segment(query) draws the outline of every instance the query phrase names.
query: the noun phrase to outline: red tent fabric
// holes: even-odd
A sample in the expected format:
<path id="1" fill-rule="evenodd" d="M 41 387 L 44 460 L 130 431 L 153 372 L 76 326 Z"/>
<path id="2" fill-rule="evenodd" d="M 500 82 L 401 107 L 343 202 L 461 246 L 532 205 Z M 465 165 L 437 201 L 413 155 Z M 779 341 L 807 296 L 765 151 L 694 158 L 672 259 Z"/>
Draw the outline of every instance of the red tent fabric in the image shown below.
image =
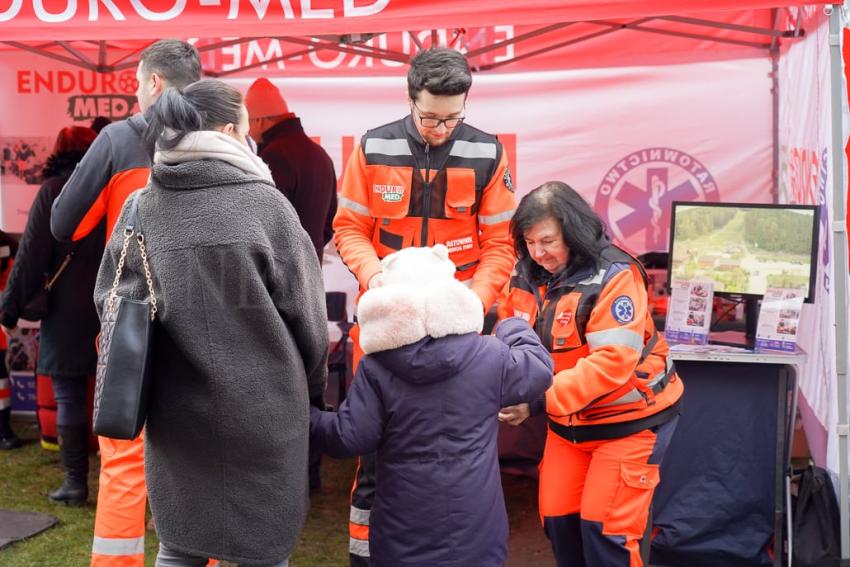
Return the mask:
<path id="1" fill-rule="evenodd" d="M 751 10 L 799 5 L 796 0 L 693 0 L 685 4 L 677 0 L 528 0 L 524 2 L 494 2 L 483 0 L 294 0 L 71 0 L 0 0 L 0 39 L 7 41 L 23 41 L 149 39 L 153 35 L 160 37 L 183 37 L 190 33 L 196 37 L 266 37 L 280 35 L 311 35 L 386 32 L 443 27 L 479 27 L 507 23 L 515 25 L 537 25 L 565 22 L 662 16 L 669 14 Z M 827 4 L 822 0 L 808 4 Z"/>

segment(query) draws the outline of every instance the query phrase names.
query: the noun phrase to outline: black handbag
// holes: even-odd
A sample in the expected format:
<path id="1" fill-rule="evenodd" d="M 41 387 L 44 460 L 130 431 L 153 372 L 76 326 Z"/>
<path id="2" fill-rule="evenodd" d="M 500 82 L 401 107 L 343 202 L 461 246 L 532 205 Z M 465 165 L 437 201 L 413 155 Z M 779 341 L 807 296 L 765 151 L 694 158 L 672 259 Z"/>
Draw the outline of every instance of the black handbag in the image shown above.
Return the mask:
<path id="1" fill-rule="evenodd" d="M 95 434 L 116 439 L 133 439 L 138 436 L 145 422 L 152 379 L 152 349 L 157 307 L 150 269 L 147 257 L 144 237 L 137 215 L 137 191 L 132 197 L 130 212 L 124 235 L 124 240 L 110 296 L 106 302 L 101 319 L 93 417 L 93 429 Z M 126 258 L 129 243 L 134 234 L 141 256 L 149 294 L 146 300 L 137 300 L 118 296 L 117 291 Z"/>
<path id="2" fill-rule="evenodd" d="M 47 278 L 43 286 L 37 290 L 22 309 L 20 314 L 20 318 L 30 321 L 38 321 L 44 319 L 48 314 L 49 293 L 64 270 L 66 269 L 72 258 L 74 253 L 72 252 L 68 253 L 52 277 Z"/>

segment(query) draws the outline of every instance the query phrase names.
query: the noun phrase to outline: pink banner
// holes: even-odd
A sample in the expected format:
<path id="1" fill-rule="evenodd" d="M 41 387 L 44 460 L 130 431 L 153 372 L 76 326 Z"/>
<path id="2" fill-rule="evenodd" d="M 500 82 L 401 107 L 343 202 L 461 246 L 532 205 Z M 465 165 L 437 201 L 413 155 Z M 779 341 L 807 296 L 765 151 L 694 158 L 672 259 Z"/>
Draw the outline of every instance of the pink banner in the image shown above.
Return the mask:
<path id="1" fill-rule="evenodd" d="M 783 53 L 780 62 L 780 125 L 779 134 L 780 156 L 780 202 L 821 205 L 816 296 L 816 304 L 804 306 L 798 334 L 800 345 L 807 354 L 807 359 L 800 369 L 799 384 L 801 395 L 805 398 L 807 411 L 801 414 L 815 463 L 838 472 L 837 435 L 837 404 L 835 354 L 834 270 L 833 259 L 834 241 L 831 226 L 833 196 L 832 179 L 834 168 L 832 163 L 831 122 L 839 118 L 832 117 L 829 99 L 830 92 L 828 22 L 821 9 L 810 7 L 801 10 L 808 33 L 804 42 L 792 46 Z"/>
<path id="2" fill-rule="evenodd" d="M 582 193 L 606 221 L 616 239 L 635 252 L 666 249 L 670 201 L 679 200 L 770 202 L 771 140 L 768 65 L 763 59 L 665 66 L 475 76 L 466 114 L 471 125 L 501 135 L 510 152 L 519 195 L 552 178 L 566 181 Z M 99 114 L 119 120 L 134 112 L 134 70 L 101 75 L 35 56 L 2 54 L 0 58 L 0 107 L 16 111 L 6 113 L 0 127 L 0 149 L 23 139 L 42 139 L 29 163 L 37 164 L 58 129 L 70 123 L 86 123 Z M 398 77 L 339 78 L 335 77 L 276 79 L 293 110 L 300 115 L 309 133 L 319 138 L 341 173 L 345 159 L 366 129 L 407 114 L 404 78 Z M 238 78 L 230 81 L 244 91 L 253 79 Z"/>

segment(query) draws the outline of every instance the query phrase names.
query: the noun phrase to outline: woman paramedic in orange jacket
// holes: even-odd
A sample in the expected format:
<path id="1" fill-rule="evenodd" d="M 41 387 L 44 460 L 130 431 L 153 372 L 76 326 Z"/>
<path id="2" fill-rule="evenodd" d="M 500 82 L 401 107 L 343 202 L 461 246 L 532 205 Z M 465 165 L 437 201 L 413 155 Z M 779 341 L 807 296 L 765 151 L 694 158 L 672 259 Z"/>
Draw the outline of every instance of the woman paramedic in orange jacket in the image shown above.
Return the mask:
<path id="1" fill-rule="evenodd" d="M 547 438 L 540 467 L 539 500 L 541 518 L 559 567 L 642 566 L 638 545 L 644 531 L 653 493 L 659 482 L 659 467 L 678 421 L 683 385 L 667 359 L 668 346 L 655 328 L 647 308 L 646 276 L 640 263 L 611 243 L 601 220 L 579 194 L 562 182 L 548 182 L 521 199 L 511 224 L 518 262 L 499 307 L 499 317 L 519 316 L 527 320 L 550 351 L 555 367 L 553 385 L 539 401 L 503 409 L 499 419 L 517 426 L 530 414 L 545 411 L 548 418 Z"/>

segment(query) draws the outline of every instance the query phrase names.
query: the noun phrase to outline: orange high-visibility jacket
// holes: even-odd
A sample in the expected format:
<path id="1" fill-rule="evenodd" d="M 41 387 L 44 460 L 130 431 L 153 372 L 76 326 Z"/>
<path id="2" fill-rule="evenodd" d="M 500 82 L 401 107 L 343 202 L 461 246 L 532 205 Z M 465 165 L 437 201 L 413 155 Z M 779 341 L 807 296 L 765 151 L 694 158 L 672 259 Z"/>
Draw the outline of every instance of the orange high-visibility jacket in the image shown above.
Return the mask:
<path id="1" fill-rule="evenodd" d="M 456 277 L 462 281 L 471 280 L 470 287 L 481 299 L 486 311 L 492 305 L 508 279 L 514 263 L 514 254 L 509 231 L 509 222 L 516 206 L 510 174 L 504 149 L 497 138 L 463 123 L 454 132 L 451 140 L 437 148 L 425 144 L 409 116 L 367 132 L 349 160 L 344 175 L 333 226 L 335 231 L 334 242 L 343 260 L 365 290 L 371 277 L 382 270 L 380 259 L 402 248 L 445 244 L 457 269 Z"/>
<path id="2" fill-rule="evenodd" d="M 54 202 L 51 211 L 51 231 L 56 239 L 62 241 L 80 240 L 93 231 L 105 217 L 107 222 L 106 240 L 110 238 L 126 199 L 132 192 L 146 186 L 150 170 L 150 159 L 141 140 L 147 124 L 143 114 L 137 114 L 125 120 L 113 123 L 105 127 L 88 150 Z"/>
<path id="3" fill-rule="evenodd" d="M 499 318 L 519 316 L 528 320 L 551 353 L 555 364 L 554 385 L 546 392 L 546 406 L 550 427 L 554 432 L 574 442 L 622 437 L 666 422 L 678 414 L 683 385 L 667 357 L 669 349 L 665 340 L 656 329 L 648 310 L 645 272 L 639 262 L 613 245 L 609 245 L 601 255 L 596 268 L 567 269 L 547 280 L 534 277 L 530 260 L 520 261 L 499 306 Z"/>

